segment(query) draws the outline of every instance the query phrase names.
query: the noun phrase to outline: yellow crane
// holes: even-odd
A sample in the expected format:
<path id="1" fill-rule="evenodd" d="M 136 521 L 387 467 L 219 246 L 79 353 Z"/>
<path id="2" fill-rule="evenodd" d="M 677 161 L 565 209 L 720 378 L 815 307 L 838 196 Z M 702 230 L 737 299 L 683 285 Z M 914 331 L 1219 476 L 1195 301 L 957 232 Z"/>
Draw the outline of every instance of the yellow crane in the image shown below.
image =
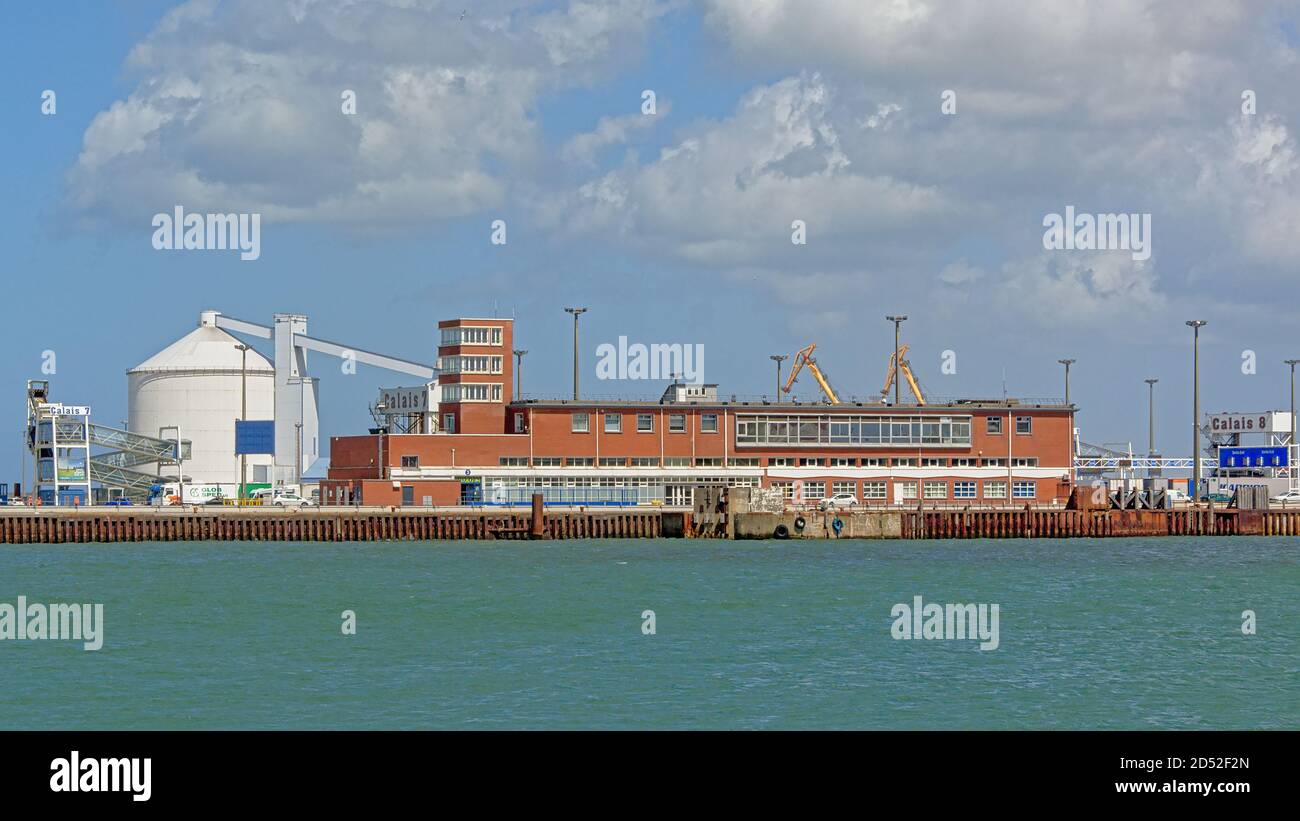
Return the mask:
<path id="1" fill-rule="evenodd" d="M 902 345 L 897 353 L 898 358 L 897 369 L 895 365 L 895 355 L 891 353 L 888 364 L 886 381 L 881 392 L 882 399 L 888 399 L 889 391 L 893 387 L 896 371 L 900 372 L 907 383 L 911 392 L 916 400 L 917 405 L 925 405 L 926 403 L 923 393 L 911 369 L 908 361 L 903 357 L 909 349 L 909 345 Z"/>
<path id="2" fill-rule="evenodd" d="M 841 404 L 838 396 L 821 370 L 812 355 L 818 345 L 814 342 L 799 351 L 795 356 L 795 360 L 783 389 L 785 393 L 789 394 L 793 384 L 802 368 L 806 365 L 822 390 L 830 404 Z"/>

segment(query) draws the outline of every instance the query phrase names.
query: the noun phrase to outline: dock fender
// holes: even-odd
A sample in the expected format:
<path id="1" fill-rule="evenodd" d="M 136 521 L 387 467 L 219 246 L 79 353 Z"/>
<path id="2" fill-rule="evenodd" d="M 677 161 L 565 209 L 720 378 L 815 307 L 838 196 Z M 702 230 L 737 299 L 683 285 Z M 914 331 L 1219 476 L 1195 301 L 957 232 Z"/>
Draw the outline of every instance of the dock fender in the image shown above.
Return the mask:
<path id="1" fill-rule="evenodd" d="M 794 521 L 794 526 L 797 531 L 803 531 L 806 526 L 806 521 L 803 516 L 798 516 Z"/>
<path id="2" fill-rule="evenodd" d="M 775 539 L 782 540 L 787 539 L 791 536 L 789 530 L 785 524 L 781 523 L 776 526 L 773 535 Z"/>

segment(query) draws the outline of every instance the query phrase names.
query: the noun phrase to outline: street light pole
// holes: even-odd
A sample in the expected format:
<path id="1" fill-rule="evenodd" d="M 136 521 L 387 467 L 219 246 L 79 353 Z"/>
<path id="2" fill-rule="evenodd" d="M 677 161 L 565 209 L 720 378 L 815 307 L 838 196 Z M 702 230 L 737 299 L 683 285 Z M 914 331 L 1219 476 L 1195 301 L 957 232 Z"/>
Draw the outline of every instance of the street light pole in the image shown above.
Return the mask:
<path id="1" fill-rule="evenodd" d="M 901 376 L 899 356 L 900 342 L 900 328 L 901 322 L 909 318 L 905 315 L 887 315 L 886 319 L 894 323 L 895 327 L 894 372 L 895 400 L 894 405 L 897 406 L 901 404 Z"/>
<path id="2" fill-rule="evenodd" d="M 774 401 L 779 400 L 781 389 L 781 363 L 785 360 L 789 358 L 788 355 L 771 355 L 768 357 L 776 363 L 776 392 L 774 397 Z"/>
<path id="3" fill-rule="evenodd" d="M 1065 405 L 1070 406 L 1070 367 L 1078 360 L 1071 358 L 1059 359 L 1058 363 L 1065 365 Z"/>
<path id="4" fill-rule="evenodd" d="M 1297 487 L 1296 476 L 1296 457 L 1300 452 L 1297 448 L 1296 437 L 1297 430 L 1295 396 L 1296 365 L 1300 363 L 1300 359 L 1288 359 L 1283 362 L 1290 366 L 1290 407 L 1291 437 L 1288 452 L 1288 464 L 1289 488 Z"/>
<path id="5" fill-rule="evenodd" d="M 1194 501 L 1199 501 L 1201 474 L 1199 390 L 1199 330 L 1208 323 L 1202 320 L 1189 320 L 1184 323 L 1193 328 L 1194 334 L 1193 346 L 1194 350 L 1193 365 L 1194 376 L 1193 387 L 1193 487 L 1192 497 Z"/>
<path id="6" fill-rule="evenodd" d="M 247 401 L 246 362 L 249 346 L 241 343 L 234 346 L 241 352 L 241 409 L 240 422 L 247 422 Z M 240 469 L 238 499 L 243 500 L 246 495 L 246 455 L 241 448 L 240 457 Z"/>
<path id="7" fill-rule="evenodd" d="M 1153 457 L 1157 454 L 1154 445 L 1154 386 L 1159 380 L 1156 378 L 1148 378 L 1144 380 L 1149 387 L 1149 446 L 1148 455 Z"/>
<path id="8" fill-rule="evenodd" d="M 521 396 L 522 357 L 529 351 L 516 349 L 513 353 L 516 359 L 516 377 L 515 400 L 518 401 Z"/>
<path id="9" fill-rule="evenodd" d="M 573 398 L 575 401 L 579 399 L 579 342 L 578 319 L 580 315 L 588 310 L 586 307 L 570 307 L 563 310 L 572 314 L 574 318 L 573 347 Z"/>

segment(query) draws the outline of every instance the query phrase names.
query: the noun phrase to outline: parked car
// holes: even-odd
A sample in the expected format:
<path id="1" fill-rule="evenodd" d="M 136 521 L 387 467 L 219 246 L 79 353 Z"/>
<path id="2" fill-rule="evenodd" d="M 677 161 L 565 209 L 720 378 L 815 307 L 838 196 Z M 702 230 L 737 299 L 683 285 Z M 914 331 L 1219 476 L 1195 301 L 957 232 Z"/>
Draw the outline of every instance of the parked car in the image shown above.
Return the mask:
<path id="1" fill-rule="evenodd" d="M 273 503 L 274 506 L 296 506 L 300 507 L 315 506 L 314 502 L 295 494 L 286 494 L 275 495 Z"/>
<path id="2" fill-rule="evenodd" d="M 1270 497 L 1270 502 L 1283 504 L 1296 503 L 1300 504 L 1300 488 L 1293 488 L 1281 494 Z"/>
<path id="3" fill-rule="evenodd" d="M 852 508 L 858 505 L 859 501 L 855 495 L 851 493 L 839 493 L 823 499 L 819 502 L 819 509 L 824 510 L 830 510 L 844 508 Z"/>

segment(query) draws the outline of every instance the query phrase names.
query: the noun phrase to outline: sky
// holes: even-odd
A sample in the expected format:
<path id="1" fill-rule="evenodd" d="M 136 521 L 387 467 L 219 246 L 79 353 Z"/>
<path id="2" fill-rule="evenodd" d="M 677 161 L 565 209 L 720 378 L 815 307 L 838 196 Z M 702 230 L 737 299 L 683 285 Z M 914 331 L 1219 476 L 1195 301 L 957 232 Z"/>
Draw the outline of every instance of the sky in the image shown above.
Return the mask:
<path id="1" fill-rule="evenodd" d="M 864 397 L 880 390 L 894 339 L 886 314 L 904 313 L 910 363 L 935 396 L 1063 397 L 1062 358 L 1074 358 L 1071 392 L 1085 441 L 1146 446 L 1147 377 L 1157 378 L 1157 446 L 1172 456 L 1190 451 L 1191 333 L 1184 320 L 1201 319 L 1202 410 L 1250 412 L 1288 407 L 1300 267 L 1300 41 L 1297 2 L 1001 2 L 997 0 L 573 0 L 569 2 L 393 0 L 6 3 L 0 66 L 4 339 L 0 384 L 12 391 L 0 446 L 0 481 L 19 479 L 24 380 L 50 378 L 55 400 L 92 406 L 97 420 L 113 425 L 126 416 L 126 371 L 189 331 L 204 308 L 267 324 L 274 312 L 306 313 L 312 335 L 419 361 L 433 362 L 440 318 L 514 315 L 526 394 L 561 396 L 571 390 L 571 305 L 582 305 L 583 393 L 657 397 L 663 382 L 596 380 L 596 346 L 617 341 L 703 345 L 705 378 L 725 395 L 771 393 L 774 355 L 816 342 L 818 361 L 840 393 Z M 251 261 L 227 250 L 155 250 L 152 218 L 179 205 L 188 211 L 260 214 L 260 257 Z M 409 384 L 414 378 L 313 356 L 309 371 L 320 378 L 322 437 L 364 432 L 377 387 Z M 1044 220 L 1069 208 L 1084 215 L 1131 214 L 1150 223 L 1148 250 L 1046 248 Z M 493 221 L 505 221 L 506 243 L 493 244 Z M 801 379 L 795 394 L 816 398 L 814 382 Z M 55 351 L 55 373 L 42 375 L 45 351 Z"/>

